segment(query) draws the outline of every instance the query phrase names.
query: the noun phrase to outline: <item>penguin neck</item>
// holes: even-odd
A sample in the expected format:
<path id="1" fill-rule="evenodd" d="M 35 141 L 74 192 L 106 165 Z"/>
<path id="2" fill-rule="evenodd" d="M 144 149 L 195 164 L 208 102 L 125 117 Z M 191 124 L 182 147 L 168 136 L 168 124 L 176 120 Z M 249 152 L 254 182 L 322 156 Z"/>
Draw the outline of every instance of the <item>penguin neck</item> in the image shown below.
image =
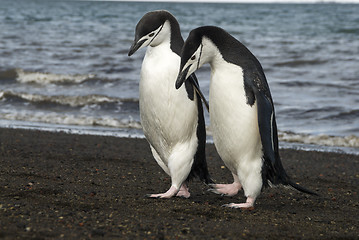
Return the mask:
<path id="1" fill-rule="evenodd" d="M 179 56 L 180 56 L 183 44 L 184 44 L 184 41 L 181 35 L 180 28 L 180 27 L 176 19 L 170 19 L 166 22 L 169 22 L 170 28 L 170 33 L 171 31 L 170 38 L 170 46 L 171 50 Z"/>
<path id="2" fill-rule="evenodd" d="M 157 48 L 159 49 L 163 47 L 167 47 L 171 49 L 171 51 L 180 56 L 181 50 L 184 42 L 180 32 L 180 28 L 178 22 L 174 19 L 169 19 L 165 21 L 163 28 L 160 33 L 156 40 L 150 45 L 151 51 L 153 51 Z"/>
<path id="3" fill-rule="evenodd" d="M 213 70 L 217 70 L 223 67 L 223 63 L 224 65 L 226 62 L 223 57 L 219 49 L 209 38 L 205 37 L 204 36 L 202 41 L 203 47 L 203 51 L 202 55 L 203 63 L 209 63 L 213 73 Z"/>
<path id="4" fill-rule="evenodd" d="M 218 63 L 222 63 L 222 62 L 234 64 L 243 68 L 248 68 L 249 65 L 258 69 L 259 70 L 263 70 L 257 58 L 250 52 L 248 48 L 244 46 L 241 42 L 226 32 L 218 29 L 214 31 L 210 31 L 206 36 L 205 34 L 203 38 L 208 40 L 211 44 L 212 53 L 214 60 Z M 217 51 L 212 51 L 215 49 Z"/>

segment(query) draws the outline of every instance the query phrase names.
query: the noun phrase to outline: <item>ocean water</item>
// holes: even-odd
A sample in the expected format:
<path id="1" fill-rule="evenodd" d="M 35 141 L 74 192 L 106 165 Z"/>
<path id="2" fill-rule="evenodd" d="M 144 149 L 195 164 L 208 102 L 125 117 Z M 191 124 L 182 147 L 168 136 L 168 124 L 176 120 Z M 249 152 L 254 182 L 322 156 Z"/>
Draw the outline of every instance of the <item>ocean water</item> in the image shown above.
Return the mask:
<path id="1" fill-rule="evenodd" d="M 126 56 L 133 40 L 135 25 L 145 12 L 165 8 L 175 15 L 180 23 L 184 39 L 192 28 L 204 25 L 215 25 L 224 28 L 248 47 L 261 62 L 270 86 L 275 106 L 280 139 L 284 145 L 293 146 L 298 143 L 319 149 L 323 146 L 346 147 L 359 154 L 359 4 L 277 4 L 179 3 L 69 1 L 1 0 L 0 9 L 0 127 L 27 128 L 120 136 L 142 136 L 138 103 L 138 87 L 141 64 L 145 50 L 141 50 L 131 57 Z M 206 65 L 197 74 L 201 87 L 208 98 L 210 70 Z M 207 124 L 209 119 L 206 112 Z"/>

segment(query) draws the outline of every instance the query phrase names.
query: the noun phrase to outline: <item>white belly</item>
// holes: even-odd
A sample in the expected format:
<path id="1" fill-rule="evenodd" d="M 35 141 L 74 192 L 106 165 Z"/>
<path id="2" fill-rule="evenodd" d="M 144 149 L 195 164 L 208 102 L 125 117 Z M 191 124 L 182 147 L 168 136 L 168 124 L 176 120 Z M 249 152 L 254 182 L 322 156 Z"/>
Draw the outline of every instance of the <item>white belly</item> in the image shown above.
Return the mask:
<path id="1" fill-rule="evenodd" d="M 149 46 L 142 64 L 140 86 L 140 108 L 141 122 L 144 133 L 147 139 L 157 152 L 167 166 L 167 160 L 171 154 L 174 147 L 179 143 L 188 142 L 191 148 L 197 148 L 196 132 L 198 119 L 198 113 L 196 101 L 192 101 L 187 97 L 187 93 L 184 86 L 176 91 L 175 84 L 176 79 L 179 69 L 180 61 L 180 57 L 172 52 L 168 46 L 158 46 L 153 48 Z"/>
<path id="2" fill-rule="evenodd" d="M 254 168 L 259 169 L 261 168 L 262 147 L 259 132 L 257 117 L 257 107 L 256 103 L 252 106 L 248 105 L 244 88 L 242 71 L 238 66 L 226 63 L 219 69 L 212 70 L 210 89 L 210 110 L 211 128 L 215 145 L 219 154 L 226 165 L 233 173 L 242 175 L 246 174 Z"/>

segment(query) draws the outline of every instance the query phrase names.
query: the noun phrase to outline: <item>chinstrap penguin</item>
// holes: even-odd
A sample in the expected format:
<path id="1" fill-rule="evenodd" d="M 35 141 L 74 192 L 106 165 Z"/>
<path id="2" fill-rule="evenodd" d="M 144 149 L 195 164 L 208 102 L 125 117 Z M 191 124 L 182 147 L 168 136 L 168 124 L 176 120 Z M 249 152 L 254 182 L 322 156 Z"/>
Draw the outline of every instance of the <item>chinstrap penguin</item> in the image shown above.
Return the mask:
<path id="1" fill-rule="evenodd" d="M 231 196 L 235 195 L 242 187 L 247 198 L 246 203 L 234 204 L 236 203 L 226 204 L 227 207 L 252 209 L 256 199 L 259 195 L 263 186 L 282 184 L 292 187 L 302 192 L 317 195 L 291 181 L 282 165 L 278 149 L 278 136 L 273 102 L 267 81 L 261 65 L 255 56 L 241 43 L 223 29 L 212 26 L 203 26 L 191 31 L 183 47 L 181 54 L 181 64 L 179 73 L 176 83 L 176 88 L 180 88 L 185 80 L 205 63 L 209 63 L 211 67 L 211 79 L 209 97 L 209 111 L 214 143 L 219 154 L 227 167 L 232 173 L 234 180 L 233 184 L 213 184 L 212 192 Z"/>
<path id="2" fill-rule="evenodd" d="M 172 185 L 167 192 L 159 194 L 148 194 L 147 197 L 166 198 L 177 196 L 188 198 L 190 194 L 186 183 L 193 177 L 198 177 L 207 184 L 213 182 L 209 175 L 205 155 L 206 132 L 201 99 L 197 79 L 193 73 L 189 78 L 188 84 L 178 90 L 174 87 L 180 64 L 180 52 L 184 42 L 180 32 L 180 27 L 174 16 L 167 11 L 160 10 L 147 13 L 142 17 L 136 26 L 134 42 L 129 51 L 129 57 L 140 48 L 147 47 L 146 53 L 143 60 L 139 88 L 139 99 L 141 123 L 145 137 L 149 143 L 153 156 L 162 169 L 171 177 Z"/>

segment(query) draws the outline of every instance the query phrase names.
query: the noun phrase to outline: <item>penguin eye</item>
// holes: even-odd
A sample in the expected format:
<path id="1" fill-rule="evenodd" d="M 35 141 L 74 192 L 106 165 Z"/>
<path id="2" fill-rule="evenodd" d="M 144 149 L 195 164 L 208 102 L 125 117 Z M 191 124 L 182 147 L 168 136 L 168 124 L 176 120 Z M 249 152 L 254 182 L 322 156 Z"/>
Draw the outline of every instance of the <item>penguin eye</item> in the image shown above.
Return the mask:
<path id="1" fill-rule="evenodd" d="M 153 31 L 152 33 L 151 33 L 147 36 L 152 37 L 154 36 L 154 35 Z"/>
<path id="2" fill-rule="evenodd" d="M 196 58 L 196 56 L 194 54 L 191 58 L 191 60 L 195 60 Z"/>

